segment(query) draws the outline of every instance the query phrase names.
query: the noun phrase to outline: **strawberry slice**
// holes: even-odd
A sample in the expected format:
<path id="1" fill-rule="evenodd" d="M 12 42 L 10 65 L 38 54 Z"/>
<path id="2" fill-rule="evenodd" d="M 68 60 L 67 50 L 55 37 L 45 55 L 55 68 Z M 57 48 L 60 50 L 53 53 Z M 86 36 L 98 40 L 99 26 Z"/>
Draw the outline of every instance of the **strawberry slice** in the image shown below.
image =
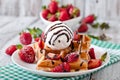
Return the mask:
<path id="1" fill-rule="evenodd" d="M 96 59 L 95 52 L 94 53 L 94 48 L 90 48 L 89 53 L 91 59 Z"/>
<path id="2" fill-rule="evenodd" d="M 68 63 L 73 62 L 74 62 L 78 60 L 79 56 L 79 54 L 75 52 L 68 54 L 64 57 L 64 61 L 66 62 L 70 62 Z"/>
<path id="3" fill-rule="evenodd" d="M 44 49 L 44 41 L 42 39 L 41 37 L 38 43 L 38 45 L 41 50 Z"/>
<path id="4" fill-rule="evenodd" d="M 48 53 L 46 56 L 46 59 L 57 60 L 61 59 L 60 58 L 60 55 L 52 53 Z"/>
<path id="5" fill-rule="evenodd" d="M 88 63 L 88 67 L 89 69 L 93 69 L 98 67 L 102 65 L 102 61 L 99 59 L 91 59 Z"/>
<path id="6" fill-rule="evenodd" d="M 25 46 L 19 51 L 19 55 L 20 59 L 24 61 L 25 62 L 29 63 L 33 63 L 35 60 L 35 53 L 32 47 L 30 46 Z"/>
<path id="7" fill-rule="evenodd" d="M 70 72 L 70 65 L 66 62 L 63 63 L 55 67 L 50 71 L 52 72 Z"/>

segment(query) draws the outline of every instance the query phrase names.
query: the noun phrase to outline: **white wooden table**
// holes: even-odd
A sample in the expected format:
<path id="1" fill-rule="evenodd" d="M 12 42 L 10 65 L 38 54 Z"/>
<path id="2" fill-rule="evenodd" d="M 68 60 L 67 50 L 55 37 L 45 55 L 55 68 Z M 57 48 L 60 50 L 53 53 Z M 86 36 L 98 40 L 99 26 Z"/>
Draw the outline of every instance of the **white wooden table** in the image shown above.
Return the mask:
<path id="1" fill-rule="evenodd" d="M 19 42 L 19 35 L 18 37 L 19 32 L 20 32 L 24 29 L 28 27 L 38 27 L 42 29 L 43 30 L 44 30 L 46 26 L 43 23 L 39 18 L 35 17 L 20 17 L 0 16 L 0 50 L 3 50 L 1 51 L 0 52 L 0 67 L 3 66 L 8 65 L 6 64 L 11 63 L 11 61 L 10 56 L 4 55 L 3 49 L 4 51 L 9 45 L 14 44 L 18 44 Z M 120 62 L 119 62 L 117 63 L 116 63 L 100 71 L 92 76 L 94 80 L 120 80 L 120 69 L 119 71 Z M 107 32 L 106 30 L 106 34 L 112 38 L 109 42 L 116 43 L 120 44 L 120 30 L 119 32 L 120 23 L 117 21 L 105 21 L 108 22 L 111 26 L 111 27 Z M 98 34 L 98 30 L 90 29 L 89 28 L 89 32 L 92 34 Z M 88 77 L 84 80 L 88 80 L 89 77 Z M 100 22 L 103 20 L 99 20 Z"/>

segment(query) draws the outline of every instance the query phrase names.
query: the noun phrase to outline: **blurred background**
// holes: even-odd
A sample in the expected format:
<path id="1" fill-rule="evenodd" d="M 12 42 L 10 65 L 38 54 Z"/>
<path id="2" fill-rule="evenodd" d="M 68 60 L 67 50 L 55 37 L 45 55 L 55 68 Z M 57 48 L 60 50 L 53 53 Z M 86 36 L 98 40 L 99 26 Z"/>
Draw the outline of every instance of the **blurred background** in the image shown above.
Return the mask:
<path id="1" fill-rule="evenodd" d="M 60 4 L 61 5 L 69 3 L 75 5 L 77 8 L 78 6 L 81 11 L 81 16 L 83 16 L 93 13 L 98 16 L 99 19 L 110 20 L 120 20 L 120 0 L 113 0 L 115 1 L 111 0 L 58 0 Z M 44 5 L 49 5 L 47 4 L 51 1 L 49 0 L 0 0 L 0 16 L 39 16 L 39 12 L 41 11 L 41 7 Z"/>

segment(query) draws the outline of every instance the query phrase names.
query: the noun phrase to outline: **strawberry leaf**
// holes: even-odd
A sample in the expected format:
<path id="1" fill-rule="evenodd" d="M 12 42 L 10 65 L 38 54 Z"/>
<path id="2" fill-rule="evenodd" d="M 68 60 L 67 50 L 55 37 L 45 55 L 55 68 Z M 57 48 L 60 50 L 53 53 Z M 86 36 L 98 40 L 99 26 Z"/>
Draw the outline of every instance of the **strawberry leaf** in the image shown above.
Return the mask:
<path id="1" fill-rule="evenodd" d="M 101 56 L 101 60 L 104 61 L 105 61 L 105 60 L 107 56 L 107 52 L 106 52 Z"/>
<path id="2" fill-rule="evenodd" d="M 89 37 L 99 40 L 99 37 L 97 36 L 92 35 L 88 34 Z"/>
<path id="3" fill-rule="evenodd" d="M 104 22 L 100 25 L 100 27 L 102 30 L 105 29 L 109 29 L 110 28 L 109 24 L 108 24 Z"/>
<path id="4" fill-rule="evenodd" d="M 20 44 L 18 44 L 16 45 L 17 49 L 22 49 L 23 46 Z"/>
<path id="5" fill-rule="evenodd" d="M 92 23 L 91 27 L 97 29 L 99 27 L 99 23 L 98 22 L 93 24 Z"/>

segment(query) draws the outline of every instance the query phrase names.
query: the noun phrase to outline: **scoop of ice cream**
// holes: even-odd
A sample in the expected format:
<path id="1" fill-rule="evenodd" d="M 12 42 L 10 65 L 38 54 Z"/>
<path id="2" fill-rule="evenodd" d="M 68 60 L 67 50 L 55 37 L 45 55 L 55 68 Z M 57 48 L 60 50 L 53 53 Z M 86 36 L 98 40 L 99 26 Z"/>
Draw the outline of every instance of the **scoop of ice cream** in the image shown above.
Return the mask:
<path id="1" fill-rule="evenodd" d="M 59 21 L 55 21 L 57 22 L 54 22 L 46 28 L 45 33 L 45 44 L 49 47 L 54 50 L 58 50 L 66 48 L 70 45 L 73 37 L 73 33 L 71 29 L 66 25 L 63 23 Z"/>

